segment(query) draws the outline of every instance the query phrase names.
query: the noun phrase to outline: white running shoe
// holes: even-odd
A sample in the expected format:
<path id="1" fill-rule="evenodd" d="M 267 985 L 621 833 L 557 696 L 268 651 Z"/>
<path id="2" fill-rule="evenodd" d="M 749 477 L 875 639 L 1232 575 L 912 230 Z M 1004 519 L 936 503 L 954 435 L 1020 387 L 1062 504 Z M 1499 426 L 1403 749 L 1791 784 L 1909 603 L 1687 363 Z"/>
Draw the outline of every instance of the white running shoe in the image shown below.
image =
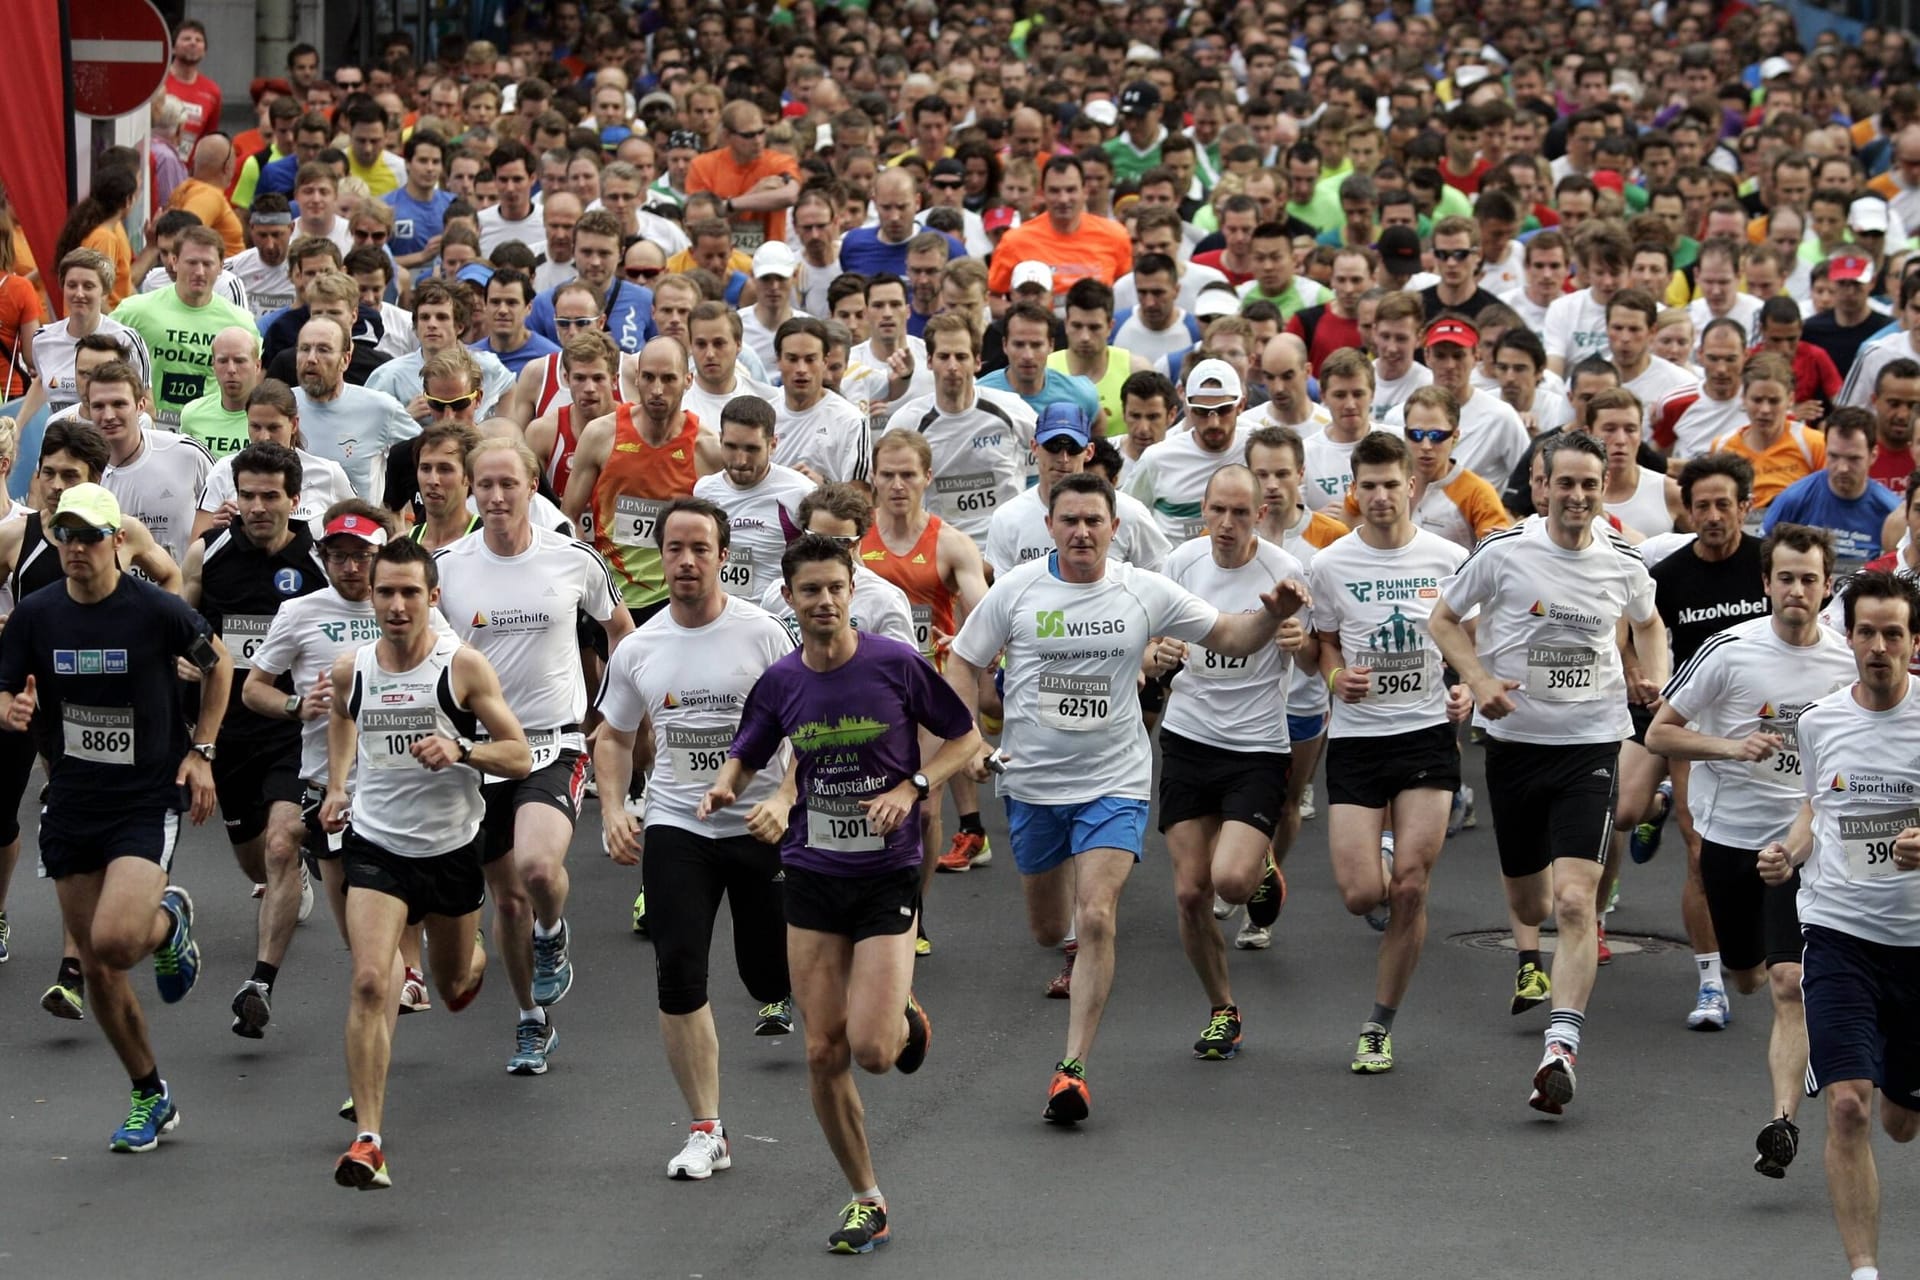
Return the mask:
<path id="1" fill-rule="evenodd" d="M 717 1171 L 724 1171 L 731 1167 L 730 1144 L 724 1135 L 697 1129 L 689 1131 L 684 1148 L 667 1166 L 668 1177 L 675 1180 L 705 1180 Z"/>
<path id="2" fill-rule="evenodd" d="M 399 1000 L 399 1012 L 403 1014 L 429 1011 L 432 1007 L 428 993 L 424 983 L 424 975 L 418 970 L 407 968 Z"/>
<path id="3" fill-rule="evenodd" d="M 1218 920 L 1228 920 L 1241 910 L 1241 905 L 1230 903 L 1217 895 L 1213 907 L 1213 915 Z"/>
<path id="4" fill-rule="evenodd" d="M 1316 815 L 1315 795 L 1314 786 L 1310 781 L 1303 789 L 1299 807 L 1299 815 L 1302 821 L 1312 820 Z"/>
<path id="5" fill-rule="evenodd" d="M 315 889 L 304 863 L 300 867 L 301 881 L 300 903 L 297 918 L 299 922 L 305 922 L 312 913 L 315 900 Z"/>
<path id="6" fill-rule="evenodd" d="M 1243 924 L 1234 940 L 1234 945 L 1237 949 L 1248 950 L 1264 950 L 1270 948 L 1272 941 L 1270 928 L 1255 926 L 1250 921 Z"/>
<path id="7" fill-rule="evenodd" d="M 1718 1031 L 1725 1028 L 1730 1020 L 1730 1005 L 1723 988 L 1707 983 L 1700 988 L 1695 1008 L 1687 1015 L 1687 1024 L 1690 1029 Z"/>

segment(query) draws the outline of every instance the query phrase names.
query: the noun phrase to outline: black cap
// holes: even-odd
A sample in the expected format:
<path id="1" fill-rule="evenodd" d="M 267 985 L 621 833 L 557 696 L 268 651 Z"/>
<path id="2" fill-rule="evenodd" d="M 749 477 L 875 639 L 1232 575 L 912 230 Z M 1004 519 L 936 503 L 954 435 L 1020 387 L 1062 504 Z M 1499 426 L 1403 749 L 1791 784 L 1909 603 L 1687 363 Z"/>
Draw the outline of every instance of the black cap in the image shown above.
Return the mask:
<path id="1" fill-rule="evenodd" d="M 690 130 L 672 130 L 668 137 L 668 149 L 684 149 L 701 150 L 703 146 L 702 140 L 698 134 Z"/>
<path id="2" fill-rule="evenodd" d="M 930 177 L 965 177 L 966 168 L 963 162 L 955 158 L 947 157 L 939 160 L 932 166 Z"/>
<path id="3" fill-rule="evenodd" d="M 1162 105 L 1162 97 L 1157 87 L 1151 81 L 1135 81 L 1122 91 L 1118 103 L 1120 114 L 1124 116 L 1143 116 Z"/>
<path id="4" fill-rule="evenodd" d="M 1414 229 L 1402 226 L 1384 228 L 1376 247 L 1384 266 L 1393 274 L 1403 276 L 1411 275 L 1421 270 L 1421 247 L 1419 235 Z"/>

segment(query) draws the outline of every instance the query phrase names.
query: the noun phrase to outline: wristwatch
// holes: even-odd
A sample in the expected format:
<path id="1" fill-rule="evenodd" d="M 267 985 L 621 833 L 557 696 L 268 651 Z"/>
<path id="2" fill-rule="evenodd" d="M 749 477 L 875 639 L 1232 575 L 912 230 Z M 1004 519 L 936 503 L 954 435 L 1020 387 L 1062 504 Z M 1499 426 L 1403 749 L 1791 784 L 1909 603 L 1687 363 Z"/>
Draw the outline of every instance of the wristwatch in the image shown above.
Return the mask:
<path id="1" fill-rule="evenodd" d="M 463 737 L 455 738 L 458 749 L 458 762 L 464 764 L 468 762 L 475 744 L 470 740 Z"/>
<path id="2" fill-rule="evenodd" d="M 925 774 L 917 772 L 912 775 L 910 780 L 917 790 L 919 800 L 924 802 L 930 798 L 930 783 Z"/>
<path id="3" fill-rule="evenodd" d="M 303 699 L 302 695 L 295 693 L 288 695 L 283 707 L 285 715 L 290 719 L 299 719 Z"/>
<path id="4" fill-rule="evenodd" d="M 193 743 L 190 747 L 191 751 L 199 755 L 210 764 L 214 761 L 216 754 L 216 743 Z"/>

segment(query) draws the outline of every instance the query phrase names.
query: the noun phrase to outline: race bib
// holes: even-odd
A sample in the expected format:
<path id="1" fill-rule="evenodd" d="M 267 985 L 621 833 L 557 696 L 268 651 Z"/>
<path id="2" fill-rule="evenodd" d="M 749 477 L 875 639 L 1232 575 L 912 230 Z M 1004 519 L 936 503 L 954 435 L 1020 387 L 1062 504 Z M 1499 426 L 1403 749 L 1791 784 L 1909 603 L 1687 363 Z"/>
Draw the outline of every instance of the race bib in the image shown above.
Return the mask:
<path id="1" fill-rule="evenodd" d="M 1588 646 L 1528 645 L 1526 691 L 1529 697 L 1541 701 L 1572 702 L 1597 699 L 1598 654 Z"/>
<path id="2" fill-rule="evenodd" d="M 67 756 L 105 764 L 131 765 L 135 763 L 134 711 L 130 708 L 99 708 L 67 703 L 62 706 L 64 749 Z"/>
<path id="3" fill-rule="evenodd" d="M 735 221 L 732 226 L 734 244 L 737 249 L 751 253 L 758 248 L 766 239 L 766 231 L 764 223 L 757 221 Z"/>
<path id="4" fill-rule="evenodd" d="M 734 735 L 730 728 L 701 729 L 666 727 L 663 734 L 673 774 L 677 781 L 708 786 L 714 783 L 720 770 L 725 764 Z"/>
<path id="5" fill-rule="evenodd" d="M 720 565 L 719 582 L 723 590 L 731 595 L 757 601 L 761 593 L 756 588 L 756 576 L 753 549 L 735 544 L 729 550 L 728 559 Z"/>
<path id="6" fill-rule="evenodd" d="M 810 796 L 807 805 L 808 833 L 807 846 L 815 850 L 850 853 L 870 853 L 883 851 L 886 847 L 886 839 L 873 831 L 858 800 L 853 798 Z"/>
<path id="7" fill-rule="evenodd" d="M 1179 541 L 1186 541 L 1206 535 L 1207 531 L 1204 519 L 1196 517 L 1182 521 L 1179 527 Z"/>
<path id="8" fill-rule="evenodd" d="M 251 670 L 252 657 L 264 641 L 272 622 L 272 615 L 246 615 L 226 614 L 222 621 L 222 638 L 229 650 L 235 670 Z"/>
<path id="9" fill-rule="evenodd" d="M 1205 679 L 1224 679 L 1245 677 L 1251 660 L 1249 657 L 1231 657 L 1194 644 L 1191 648 L 1182 673 Z"/>
<path id="10" fill-rule="evenodd" d="M 162 372 L 159 398 L 172 406 L 183 406 L 201 397 L 204 393 L 206 378 L 204 373 L 170 370 Z M 166 415 L 156 412 L 156 420 L 165 415 L 170 422 L 178 422 L 178 407 L 173 407 Z"/>
<path id="11" fill-rule="evenodd" d="M 1087 732 L 1103 729 L 1112 709 L 1112 682 L 1108 677 L 1041 674 L 1038 685 L 1039 717 L 1041 723 L 1055 729 L 1073 732 Z"/>
<path id="12" fill-rule="evenodd" d="M 1867 816 L 1841 815 L 1838 820 L 1848 878 L 1855 881 L 1884 879 L 1899 873 L 1893 859 L 1893 845 L 1900 832 L 1910 827 L 1920 827 L 1920 809 L 1909 808 Z"/>
<path id="13" fill-rule="evenodd" d="M 659 518 L 667 505 L 666 500 L 620 495 L 615 498 L 612 526 L 609 534 L 613 542 L 619 546 L 651 548 L 655 546 L 655 532 Z"/>
<path id="14" fill-rule="evenodd" d="M 1763 780 L 1770 779 L 1799 788 L 1802 771 L 1797 738 L 1797 720 L 1774 719 L 1762 722 L 1762 731 L 1775 734 L 1782 738 L 1782 746 L 1771 756 L 1764 760 L 1754 762 L 1752 768 Z"/>
<path id="15" fill-rule="evenodd" d="M 941 499 L 946 509 L 956 513 L 967 514 L 971 513 L 990 514 L 997 505 L 997 480 L 991 473 L 971 473 L 938 477 L 933 484 L 934 491 Z"/>
<path id="16" fill-rule="evenodd" d="M 1431 664 L 1428 652 L 1423 649 L 1408 652 L 1367 654 L 1364 664 L 1369 670 L 1369 700 L 1377 704 L 1398 706 L 1418 703 L 1425 699 L 1431 688 L 1429 681 Z"/>
<path id="17" fill-rule="evenodd" d="M 916 603 L 911 605 L 910 610 L 916 645 L 923 656 L 930 657 L 935 653 L 932 634 L 932 609 L 930 605 Z"/>
<path id="18" fill-rule="evenodd" d="M 379 768 L 421 767 L 411 754 L 411 746 L 438 731 L 434 707 L 424 706 L 362 710 L 359 726 L 359 749 L 370 767 Z"/>

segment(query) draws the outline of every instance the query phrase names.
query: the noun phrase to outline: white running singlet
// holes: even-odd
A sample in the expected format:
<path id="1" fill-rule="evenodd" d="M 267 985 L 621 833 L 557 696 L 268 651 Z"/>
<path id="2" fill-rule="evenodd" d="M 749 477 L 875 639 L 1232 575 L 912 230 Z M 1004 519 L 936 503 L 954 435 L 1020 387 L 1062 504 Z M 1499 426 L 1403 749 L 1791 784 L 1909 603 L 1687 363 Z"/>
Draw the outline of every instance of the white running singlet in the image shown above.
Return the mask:
<path id="1" fill-rule="evenodd" d="M 405 672 L 387 672 L 377 661 L 377 642 L 363 646 L 356 655 L 353 690 L 345 692 L 358 730 L 351 825 L 356 834 L 394 856 L 424 858 L 449 852 L 473 843 L 484 812 L 480 773 L 469 765 L 457 764 L 432 772 L 411 756 L 411 745 L 430 735 L 471 738 L 475 727 L 473 714 L 458 705 L 451 691 L 451 665 L 460 643 L 455 636 L 436 634 L 433 648 L 419 665 Z"/>

